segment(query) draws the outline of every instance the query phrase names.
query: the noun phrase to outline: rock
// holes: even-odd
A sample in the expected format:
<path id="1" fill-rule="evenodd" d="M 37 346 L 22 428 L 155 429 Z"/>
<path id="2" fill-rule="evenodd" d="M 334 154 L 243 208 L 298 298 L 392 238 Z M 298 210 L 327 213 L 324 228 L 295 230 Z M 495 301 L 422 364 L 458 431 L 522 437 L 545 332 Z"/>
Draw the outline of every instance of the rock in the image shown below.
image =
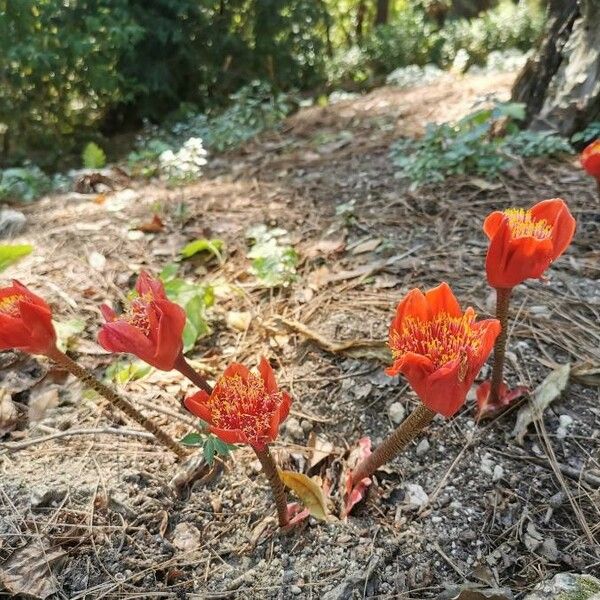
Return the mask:
<path id="1" fill-rule="evenodd" d="M 430 446 L 429 442 L 427 438 L 423 438 L 419 443 L 417 446 L 416 452 L 417 456 L 422 456 L 426 454 L 430 448 Z"/>
<path id="2" fill-rule="evenodd" d="M 292 585 L 290 588 L 291 593 L 294 595 L 298 595 L 302 593 L 302 589 L 298 586 L 296 585 Z"/>
<path id="3" fill-rule="evenodd" d="M 420 485 L 408 483 L 404 487 L 406 493 L 405 498 L 405 503 L 409 505 L 409 507 L 419 509 L 423 507 L 428 503 L 429 499 L 427 494 Z"/>
<path id="4" fill-rule="evenodd" d="M 525 596 L 523 600 L 597 600 L 600 596 L 600 579 L 590 575 L 566 573 L 559 573 L 550 580 L 541 583 L 537 585 L 533 592 Z"/>
<path id="5" fill-rule="evenodd" d="M 294 417 L 290 417 L 286 422 L 285 427 L 287 432 L 294 440 L 298 441 L 302 441 L 305 437 L 305 433 L 298 419 Z"/>
<path id="6" fill-rule="evenodd" d="M 492 481 L 495 482 L 501 480 L 504 475 L 503 467 L 500 465 L 495 465 L 493 470 L 492 477 Z"/>
<path id="7" fill-rule="evenodd" d="M 0 211 L 0 239 L 9 238 L 16 236 L 22 232 L 26 225 L 26 217 L 22 212 L 6 208 L 1 210 Z"/>
<path id="8" fill-rule="evenodd" d="M 406 412 L 404 406 L 399 402 L 394 402 L 389 406 L 388 411 L 389 417 L 393 424 L 398 425 L 404 420 Z"/>
<path id="9" fill-rule="evenodd" d="M 201 534 L 197 527 L 195 525 L 185 522 L 181 522 L 174 528 L 172 544 L 178 549 L 184 551 L 189 551 L 194 550 L 200 547 L 202 543 Z"/>
<path id="10" fill-rule="evenodd" d="M 559 426 L 556 431 L 556 435 L 558 439 L 563 439 L 567 436 L 569 427 L 573 424 L 574 420 L 568 415 L 564 414 L 559 416 Z"/>

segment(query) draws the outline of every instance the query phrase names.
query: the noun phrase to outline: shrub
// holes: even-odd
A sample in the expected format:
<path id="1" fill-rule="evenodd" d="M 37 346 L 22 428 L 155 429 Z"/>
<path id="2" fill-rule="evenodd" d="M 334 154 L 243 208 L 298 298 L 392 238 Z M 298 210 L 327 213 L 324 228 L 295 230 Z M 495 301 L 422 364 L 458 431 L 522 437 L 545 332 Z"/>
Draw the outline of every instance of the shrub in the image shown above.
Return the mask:
<path id="1" fill-rule="evenodd" d="M 20 168 L 13 168 L 0 171 L 0 201 L 7 200 L 30 202 L 49 192 L 52 187 L 52 182 L 39 167 L 33 165 Z"/>
<path id="2" fill-rule="evenodd" d="M 514 103 L 498 104 L 492 108 L 479 110 L 465 117 L 456 123 L 429 124 L 423 137 L 417 140 L 409 139 L 397 141 L 391 148 L 392 161 L 399 168 L 398 177 L 409 179 L 413 188 L 426 183 L 440 182 L 450 175 L 477 175 L 494 178 L 514 164 L 514 156 L 550 156 L 573 151 L 567 140 L 550 132 L 519 131 L 515 122 L 524 119 L 524 105 Z M 500 135 L 495 132 L 496 124 L 505 129 L 505 133 Z"/>
<path id="3" fill-rule="evenodd" d="M 106 163 L 106 156 L 103 150 L 98 145 L 93 142 L 89 142 L 85 147 L 81 157 L 85 168 L 94 169 L 100 169 L 104 167 Z"/>

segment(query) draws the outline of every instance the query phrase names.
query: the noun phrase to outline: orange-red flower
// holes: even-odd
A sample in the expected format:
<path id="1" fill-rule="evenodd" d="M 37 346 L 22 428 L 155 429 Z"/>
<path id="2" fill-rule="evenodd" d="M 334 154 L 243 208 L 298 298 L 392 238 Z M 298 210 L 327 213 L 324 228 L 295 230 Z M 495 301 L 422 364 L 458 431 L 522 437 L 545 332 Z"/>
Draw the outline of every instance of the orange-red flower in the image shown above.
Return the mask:
<path id="1" fill-rule="evenodd" d="M 52 321 L 51 309 L 44 300 L 31 292 L 25 286 L 14 280 L 11 286 L 0 289 L 0 351 L 13 348 L 35 354 L 44 354 L 56 347 L 56 334 Z"/>
<path id="2" fill-rule="evenodd" d="M 598 139 L 588 145 L 583 151 L 580 157 L 581 164 L 586 172 L 600 181 L 600 139 Z"/>
<path id="3" fill-rule="evenodd" d="M 396 314 L 390 328 L 389 343 L 394 359 L 393 365 L 385 371 L 390 375 L 403 374 L 422 401 L 428 408 L 447 417 L 454 415 L 464 403 L 467 393 L 479 371 L 491 352 L 494 342 L 500 331 L 500 323 L 495 318 L 477 322 L 474 310 L 470 307 L 463 313 L 448 284 L 444 283 L 424 294 L 418 289 L 411 290 L 397 307 Z"/>
<path id="4" fill-rule="evenodd" d="M 162 282 L 153 278 L 145 272 L 141 272 L 135 288 L 138 295 L 131 301 L 125 313 L 119 316 L 107 305 L 102 305 L 101 310 L 107 322 L 102 327 L 98 336 L 98 341 L 101 346 L 112 352 L 125 352 L 133 354 L 154 367 L 167 371 L 173 369 L 183 349 L 182 335 L 186 320 L 185 311 L 178 305 L 168 300 Z"/>
<path id="5" fill-rule="evenodd" d="M 276 439 L 280 425 L 288 415 L 291 403 L 289 395 L 279 390 L 270 364 L 263 358 L 260 363 L 258 374 L 251 373 L 244 365 L 234 363 L 227 368 L 210 395 L 206 391 L 201 391 L 185 400 L 184 404 L 188 410 L 209 424 L 210 431 L 227 443 L 246 443 L 260 450 Z"/>
<path id="6" fill-rule="evenodd" d="M 490 285 L 495 288 L 511 288 L 530 278 L 540 278 L 553 261 L 563 253 L 570 243 L 574 234 L 576 222 L 563 199 L 550 199 L 539 202 L 530 209 L 511 209 L 493 212 L 486 218 L 483 228 L 490 241 L 486 262 L 487 279 Z"/>

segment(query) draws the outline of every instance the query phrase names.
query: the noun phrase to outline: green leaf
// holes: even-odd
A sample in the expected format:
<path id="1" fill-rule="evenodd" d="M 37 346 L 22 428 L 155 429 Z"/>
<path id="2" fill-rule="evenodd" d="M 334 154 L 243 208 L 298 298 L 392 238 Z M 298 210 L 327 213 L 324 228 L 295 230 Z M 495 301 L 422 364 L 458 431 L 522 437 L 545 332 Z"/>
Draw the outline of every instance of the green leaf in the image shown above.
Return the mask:
<path id="1" fill-rule="evenodd" d="M 91 142 L 86 145 L 82 154 L 82 158 L 84 167 L 90 169 L 100 169 L 104 167 L 106 163 L 106 156 L 103 150 L 98 145 L 93 142 Z"/>
<path id="2" fill-rule="evenodd" d="M 176 277 L 179 267 L 178 263 L 170 263 L 165 265 L 159 274 L 159 278 L 165 283 L 172 280 Z"/>
<path id="3" fill-rule="evenodd" d="M 151 371 L 152 367 L 141 361 L 135 361 L 131 362 L 122 360 L 114 363 L 107 368 L 106 373 L 106 378 L 109 380 L 119 384 L 123 384 L 143 378 L 145 376 Z"/>
<path id="4" fill-rule="evenodd" d="M 83 332 L 86 324 L 84 320 L 80 319 L 73 319 L 63 322 L 54 322 L 54 326 L 57 334 L 57 346 L 61 351 L 66 352 L 75 338 Z"/>
<path id="5" fill-rule="evenodd" d="M 212 466 L 216 452 L 215 445 L 215 437 L 209 436 L 206 440 L 203 449 L 203 454 L 205 459 L 209 466 Z"/>
<path id="6" fill-rule="evenodd" d="M 219 239 L 198 239 L 187 244 L 180 252 L 184 258 L 189 258 L 200 252 L 206 251 L 212 254 L 220 261 L 222 261 L 222 253 L 224 246 L 223 240 Z"/>
<path id="7" fill-rule="evenodd" d="M 6 269 L 7 267 L 16 262 L 33 251 L 34 247 L 31 245 L 25 244 L 27 245 L 0 245 L 0 272 Z"/>
<path id="8" fill-rule="evenodd" d="M 181 444 L 188 446 L 201 446 L 204 442 L 204 436 L 197 432 L 190 432 L 183 437 L 180 441 Z"/>

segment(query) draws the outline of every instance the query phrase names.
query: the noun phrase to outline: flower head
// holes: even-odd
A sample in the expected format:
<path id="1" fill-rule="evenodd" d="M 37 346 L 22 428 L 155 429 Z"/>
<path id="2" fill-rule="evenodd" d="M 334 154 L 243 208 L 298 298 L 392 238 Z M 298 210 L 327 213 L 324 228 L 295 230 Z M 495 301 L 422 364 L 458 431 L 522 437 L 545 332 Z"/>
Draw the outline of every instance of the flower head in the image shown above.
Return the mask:
<path id="1" fill-rule="evenodd" d="M 550 199 L 539 202 L 530 209 L 511 209 L 493 212 L 486 218 L 483 228 L 490 241 L 486 262 L 487 279 L 493 288 L 511 288 L 530 278 L 539 278 L 555 259 L 562 254 L 570 243 L 574 234 L 576 222 L 563 199 Z"/>
<path id="2" fill-rule="evenodd" d="M 586 147 L 581 154 L 580 159 L 582 166 L 586 172 L 600 181 L 600 139 L 597 139 Z"/>
<path id="3" fill-rule="evenodd" d="M 140 275 L 135 288 L 138 295 L 130 301 L 126 311 L 119 316 L 107 305 L 102 305 L 101 310 L 107 322 L 102 327 L 98 336 L 98 342 L 104 348 L 112 352 L 127 352 L 133 354 L 154 367 L 167 371 L 172 370 L 183 348 L 182 335 L 186 320 L 185 311 L 178 305 L 167 299 L 163 284 L 143 271 Z"/>
<path id="4" fill-rule="evenodd" d="M 263 358 L 259 364 L 258 374 L 253 373 L 241 364 L 234 363 L 227 368 L 210 395 L 206 391 L 201 391 L 183 401 L 188 410 L 209 424 L 210 431 L 227 443 L 246 443 L 260 450 L 276 439 L 280 425 L 288 415 L 291 403 L 289 395 L 279 390 L 270 364 Z"/>
<path id="5" fill-rule="evenodd" d="M 394 358 L 394 363 L 386 372 L 390 375 L 403 374 L 425 405 L 432 410 L 448 417 L 456 413 L 465 401 L 467 393 L 475 378 L 491 351 L 495 340 L 500 331 L 500 323 L 494 319 L 477 322 L 474 310 L 470 307 L 463 313 L 447 282 L 442 284 L 424 294 L 416 288 L 407 294 L 397 307 L 395 318 L 391 324 L 388 342 Z"/>
<path id="6" fill-rule="evenodd" d="M 44 300 L 31 292 L 27 288 L 17 281 L 13 281 L 11 286 L 0 289 L 0 351 L 13 348 L 35 354 L 45 354 L 56 347 L 56 334 L 52 321 L 51 309 Z"/>

